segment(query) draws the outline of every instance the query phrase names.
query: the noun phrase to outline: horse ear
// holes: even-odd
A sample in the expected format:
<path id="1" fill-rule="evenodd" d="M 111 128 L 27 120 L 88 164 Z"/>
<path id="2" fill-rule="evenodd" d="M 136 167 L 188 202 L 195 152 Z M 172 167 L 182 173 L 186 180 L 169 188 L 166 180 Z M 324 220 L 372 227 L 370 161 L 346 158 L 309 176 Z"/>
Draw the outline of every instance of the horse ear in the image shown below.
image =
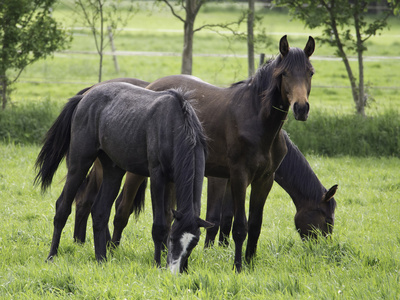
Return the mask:
<path id="1" fill-rule="evenodd" d="M 280 52 L 283 57 L 287 55 L 289 51 L 290 47 L 289 49 L 289 44 L 287 40 L 287 35 L 284 35 L 280 40 L 279 48 Z"/>
<path id="2" fill-rule="evenodd" d="M 183 214 L 180 212 L 173 209 L 172 210 L 172 211 L 174 219 L 179 220 L 182 218 Z"/>
<path id="3" fill-rule="evenodd" d="M 214 224 L 207 221 L 200 219 L 202 218 L 197 217 L 196 221 L 198 226 L 201 227 L 203 227 L 207 229 L 208 228 L 214 227 Z"/>
<path id="4" fill-rule="evenodd" d="M 337 184 L 333 186 L 324 194 L 323 199 L 322 201 L 324 202 L 328 202 L 332 199 L 336 192 L 338 188 L 338 185 Z"/>
<path id="5" fill-rule="evenodd" d="M 304 51 L 308 58 L 309 57 L 313 54 L 313 53 L 315 49 L 315 41 L 313 37 L 309 36 L 308 42 L 307 43 L 304 49 Z"/>

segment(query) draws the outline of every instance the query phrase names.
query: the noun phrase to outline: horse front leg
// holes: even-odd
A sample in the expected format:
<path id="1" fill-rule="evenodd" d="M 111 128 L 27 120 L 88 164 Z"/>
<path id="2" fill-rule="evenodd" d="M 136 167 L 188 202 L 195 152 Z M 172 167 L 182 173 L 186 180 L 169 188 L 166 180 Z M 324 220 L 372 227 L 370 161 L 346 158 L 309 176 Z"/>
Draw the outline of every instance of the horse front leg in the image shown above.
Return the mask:
<path id="1" fill-rule="evenodd" d="M 241 272 L 242 266 L 242 249 L 244 241 L 246 238 L 248 230 L 248 226 L 246 216 L 245 207 L 245 203 L 247 183 L 247 178 L 244 174 L 244 170 L 240 169 L 232 173 L 230 178 L 231 180 L 231 188 L 234 206 L 234 219 L 232 233 L 233 239 L 235 243 L 235 250 L 234 267 L 237 273 Z"/>
<path id="2" fill-rule="evenodd" d="M 214 224 L 214 226 L 206 229 L 206 235 L 204 248 L 210 248 L 214 243 L 214 241 L 219 229 L 221 218 L 222 208 L 222 204 L 224 200 L 225 192 L 227 184 L 227 179 L 221 178 L 209 177 L 208 180 L 207 203 L 206 221 Z"/>
<path id="3" fill-rule="evenodd" d="M 152 236 L 154 244 L 155 249 L 154 254 L 154 259 L 157 267 L 161 267 L 161 253 L 163 246 L 163 244 L 167 237 L 168 233 L 168 227 L 165 215 L 165 211 L 164 206 L 166 182 L 165 178 L 161 175 L 161 171 L 156 168 L 151 174 L 150 178 L 151 186 L 150 184 L 152 201 L 153 217 Z"/>
<path id="4" fill-rule="evenodd" d="M 247 263 L 249 263 L 254 256 L 256 252 L 258 240 L 260 235 L 263 217 L 263 211 L 266 200 L 269 193 L 272 187 L 273 181 L 273 175 L 258 181 L 251 183 L 251 190 L 249 212 L 249 226 L 248 239 L 245 257 Z"/>
<path id="5" fill-rule="evenodd" d="M 227 247 L 229 244 L 229 236 L 232 228 L 233 214 L 234 214 L 233 203 L 231 188 L 230 183 L 227 186 L 225 196 L 223 200 L 222 209 L 220 228 L 220 230 L 219 241 L 220 245 Z"/>
<path id="6" fill-rule="evenodd" d="M 168 233 L 164 236 L 164 240 L 162 244 L 162 251 L 166 251 L 167 249 L 167 244 L 168 234 L 170 231 L 173 220 L 173 215 L 172 211 L 176 209 L 176 202 L 175 187 L 174 183 L 170 182 L 166 184 L 166 187 L 164 197 L 164 213 L 166 220 L 167 227 L 167 231 Z"/>

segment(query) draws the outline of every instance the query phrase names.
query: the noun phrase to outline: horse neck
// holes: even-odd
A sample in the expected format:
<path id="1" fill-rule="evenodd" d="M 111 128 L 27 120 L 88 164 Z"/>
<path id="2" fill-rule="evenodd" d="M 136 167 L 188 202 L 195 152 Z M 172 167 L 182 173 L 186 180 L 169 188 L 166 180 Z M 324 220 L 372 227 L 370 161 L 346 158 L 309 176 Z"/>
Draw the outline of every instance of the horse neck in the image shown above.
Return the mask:
<path id="1" fill-rule="evenodd" d="M 287 154 L 278 168 L 275 173 L 275 180 L 291 197 L 295 205 L 297 210 L 305 206 L 314 206 L 320 202 L 323 195 L 326 191 L 325 187 L 321 183 L 309 164 L 303 155 L 299 150 L 289 139 L 285 133 L 285 139 L 288 150 Z"/>
<path id="2" fill-rule="evenodd" d="M 187 140 L 180 140 L 174 144 L 180 145 L 179 150 L 175 149 L 174 160 L 174 179 L 176 192 L 177 210 L 189 218 L 193 216 L 199 216 L 200 214 L 201 197 L 205 168 L 205 145 L 198 141 L 196 145 L 194 146 L 187 145 Z"/>

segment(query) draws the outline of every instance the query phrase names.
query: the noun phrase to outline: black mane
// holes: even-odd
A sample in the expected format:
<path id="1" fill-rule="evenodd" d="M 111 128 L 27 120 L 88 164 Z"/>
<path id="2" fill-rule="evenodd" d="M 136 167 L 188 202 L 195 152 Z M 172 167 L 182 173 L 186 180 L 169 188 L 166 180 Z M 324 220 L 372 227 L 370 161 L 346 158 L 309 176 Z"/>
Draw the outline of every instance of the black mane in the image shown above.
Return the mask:
<path id="1" fill-rule="evenodd" d="M 255 74 L 247 79 L 232 84 L 230 88 L 242 87 L 238 91 L 236 96 L 241 97 L 247 89 L 251 89 L 253 102 L 259 106 L 263 106 L 269 111 L 273 105 L 276 105 L 275 100 L 280 99 L 279 90 L 282 76 L 286 70 L 307 70 L 313 73 L 314 69 L 304 51 L 298 48 L 290 48 L 289 52 L 283 59 L 283 55 L 279 55 L 269 60 L 257 70 Z M 287 110 L 289 108 L 283 108 Z"/>

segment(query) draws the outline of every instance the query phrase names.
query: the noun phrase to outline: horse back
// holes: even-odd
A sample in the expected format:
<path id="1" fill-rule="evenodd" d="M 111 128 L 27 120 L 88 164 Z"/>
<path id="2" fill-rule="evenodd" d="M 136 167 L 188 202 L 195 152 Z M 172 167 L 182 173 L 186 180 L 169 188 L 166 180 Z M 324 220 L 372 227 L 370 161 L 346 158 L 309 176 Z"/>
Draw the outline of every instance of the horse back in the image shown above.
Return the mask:
<path id="1" fill-rule="evenodd" d="M 181 104 L 175 94 L 167 91 L 161 92 L 152 91 L 124 83 L 113 82 L 104 84 L 93 88 L 86 94 L 76 112 L 74 130 L 83 132 L 82 136 L 87 139 L 91 137 L 96 144 L 98 151 L 103 151 L 120 167 L 124 170 L 144 176 L 150 176 L 150 169 L 160 167 L 166 173 L 171 173 L 171 167 L 169 163 L 173 161 L 173 148 L 176 143 L 174 135 L 183 127 L 184 117 Z"/>

